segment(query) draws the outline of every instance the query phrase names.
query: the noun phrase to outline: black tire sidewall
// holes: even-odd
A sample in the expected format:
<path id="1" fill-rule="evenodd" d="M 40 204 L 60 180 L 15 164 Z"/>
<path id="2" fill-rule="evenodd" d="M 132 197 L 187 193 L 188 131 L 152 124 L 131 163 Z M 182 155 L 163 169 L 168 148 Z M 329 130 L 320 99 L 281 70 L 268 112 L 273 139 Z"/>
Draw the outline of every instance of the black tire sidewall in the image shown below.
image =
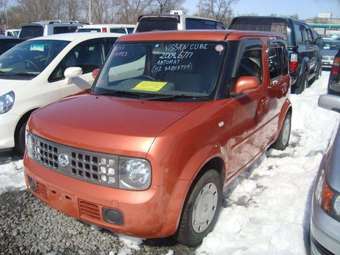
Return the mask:
<path id="1" fill-rule="evenodd" d="M 290 140 L 291 132 L 292 116 L 291 112 L 288 112 L 286 115 L 283 125 L 280 131 L 280 134 L 277 140 L 272 147 L 273 148 L 279 150 L 284 150 L 288 147 Z M 287 141 L 284 145 L 283 140 L 283 135 L 285 126 L 285 122 L 289 119 L 290 125 L 289 136 Z"/>
<path id="2" fill-rule="evenodd" d="M 25 151 L 25 132 L 27 121 L 24 121 L 20 127 L 17 134 L 16 141 L 16 145 L 15 149 L 17 153 L 22 157 Z"/>
<path id="3" fill-rule="evenodd" d="M 197 181 L 191 189 L 186 202 L 183 210 L 177 235 L 177 241 L 183 244 L 194 247 L 199 245 L 207 234 L 212 231 L 217 221 L 221 207 L 222 207 L 223 187 L 221 177 L 217 170 L 211 169 L 205 172 Z M 218 192 L 218 197 L 217 206 L 214 217 L 212 221 L 207 229 L 201 233 L 195 232 L 192 225 L 192 221 L 193 207 L 197 197 L 202 188 L 207 184 L 211 182 L 215 184 L 217 188 Z"/>

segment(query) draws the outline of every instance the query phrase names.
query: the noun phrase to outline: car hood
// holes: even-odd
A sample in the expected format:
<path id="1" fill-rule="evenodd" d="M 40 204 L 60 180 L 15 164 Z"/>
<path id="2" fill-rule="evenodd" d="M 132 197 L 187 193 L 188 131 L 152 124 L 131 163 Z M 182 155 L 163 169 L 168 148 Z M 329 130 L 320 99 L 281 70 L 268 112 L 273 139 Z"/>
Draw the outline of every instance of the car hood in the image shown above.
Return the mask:
<path id="1" fill-rule="evenodd" d="M 11 91 L 15 92 L 22 89 L 23 87 L 28 85 L 31 81 L 25 80 L 20 80 L 4 79 L 0 79 L 0 96 Z"/>
<path id="2" fill-rule="evenodd" d="M 197 108 L 204 103 L 194 102 L 171 102 L 149 101 L 103 96 L 98 96 L 86 94 L 68 98 L 45 107 L 38 110 L 32 115 L 29 125 L 33 132 L 47 139 L 67 145 L 89 150 L 124 155 L 145 156 L 156 137 L 165 129 Z"/>

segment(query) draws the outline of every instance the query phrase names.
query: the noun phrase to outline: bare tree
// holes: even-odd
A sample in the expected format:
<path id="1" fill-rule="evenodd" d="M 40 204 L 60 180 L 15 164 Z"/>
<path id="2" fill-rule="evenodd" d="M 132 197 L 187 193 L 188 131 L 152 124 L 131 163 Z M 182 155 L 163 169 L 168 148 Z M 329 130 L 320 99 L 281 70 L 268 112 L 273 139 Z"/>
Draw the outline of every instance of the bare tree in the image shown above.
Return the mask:
<path id="1" fill-rule="evenodd" d="M 184 0 L 155 0 L 154 3 L 156 6 L 156 12 L 160 14 L 160 15 L 162 14 L 169 13 L 171 9 L 172 10 L 177 9 L 181 9 L 184 2 Z"/>
<path id="2" fill-rule="evenodd" d="M 232 11 L 232 4 L 236 3 L 239 0 L 199 0 L 199 2 L 197 6 L 198 10 L 198 15 L 204 17 L 212 18 L 222 22 L 225 24 L 229 24 L 231 20 L 233 12 Z"/>
<path id="3" fill-rule="evenodd" d="M 116 0 L 116 3 L 114 15 L 115 16 L 114 20 L 115 22 L 131 24 L 135 24 L 137 20 L 140 15 L 147 14 L 152 12 L 152 5 L 154 0 Z"/>

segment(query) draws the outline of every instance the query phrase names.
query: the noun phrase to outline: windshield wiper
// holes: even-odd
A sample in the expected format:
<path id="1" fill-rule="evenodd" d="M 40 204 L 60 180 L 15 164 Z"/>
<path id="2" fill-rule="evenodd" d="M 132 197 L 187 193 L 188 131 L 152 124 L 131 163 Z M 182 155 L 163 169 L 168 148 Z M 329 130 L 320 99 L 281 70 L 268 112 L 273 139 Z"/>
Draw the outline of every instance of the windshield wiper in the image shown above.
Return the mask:
<path id="1" fill-rule="evenodd" d="M 151 95 L 148 93 L 144 93 L 128 91 L 118 90 L 101 90 L 103 91 L 95 92 L 96 95 L 119 96 L 117 97 L 121 97 L 128 96 L 134 98 L 141 98 L 146 95 Z"/>
<path id="2" fill-rule="evenodd" d="M 145 97 L 142 99 L 149 101 L 166 101 L 180 99 L 198 100 L 207 100 L 211 97 L 207 96 L 198 96 L 183 94 L 176 94 L 172 95 L 157 95 L 150 97 Z"/>

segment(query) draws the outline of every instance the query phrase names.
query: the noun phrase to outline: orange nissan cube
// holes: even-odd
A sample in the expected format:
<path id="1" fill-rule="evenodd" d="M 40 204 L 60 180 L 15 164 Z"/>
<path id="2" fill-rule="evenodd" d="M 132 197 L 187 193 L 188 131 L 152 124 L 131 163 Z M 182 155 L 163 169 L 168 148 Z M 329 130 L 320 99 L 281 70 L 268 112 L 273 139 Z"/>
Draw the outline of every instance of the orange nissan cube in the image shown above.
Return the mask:
<path id="1" fill-rule="evenodd" d="M 219 31 L 192 31 L 188 32 L 157 32 L 128 35 L 119 39 L 89 93 L 72 96 L 35 111 L 28 122 L 26 135 L 25 174 L 27 186 L 34 195 L 51 206 L 70 216 L 115 232 L 119 232 L 144 238 L 159 238 L 173 236 L 181 243 L 191 246 L 197 246 L 216 224 L 223 197 L 223 190 L 233 178 L 250 165 L 270 147 L 282 150 L 286 148 L 289 142 L 292 112 L 291 105 L 287 97 L 290 89 L 290 78 L 288 74 L 288 55 L 284 41 L 279 35 L 259 32 Z"/>

